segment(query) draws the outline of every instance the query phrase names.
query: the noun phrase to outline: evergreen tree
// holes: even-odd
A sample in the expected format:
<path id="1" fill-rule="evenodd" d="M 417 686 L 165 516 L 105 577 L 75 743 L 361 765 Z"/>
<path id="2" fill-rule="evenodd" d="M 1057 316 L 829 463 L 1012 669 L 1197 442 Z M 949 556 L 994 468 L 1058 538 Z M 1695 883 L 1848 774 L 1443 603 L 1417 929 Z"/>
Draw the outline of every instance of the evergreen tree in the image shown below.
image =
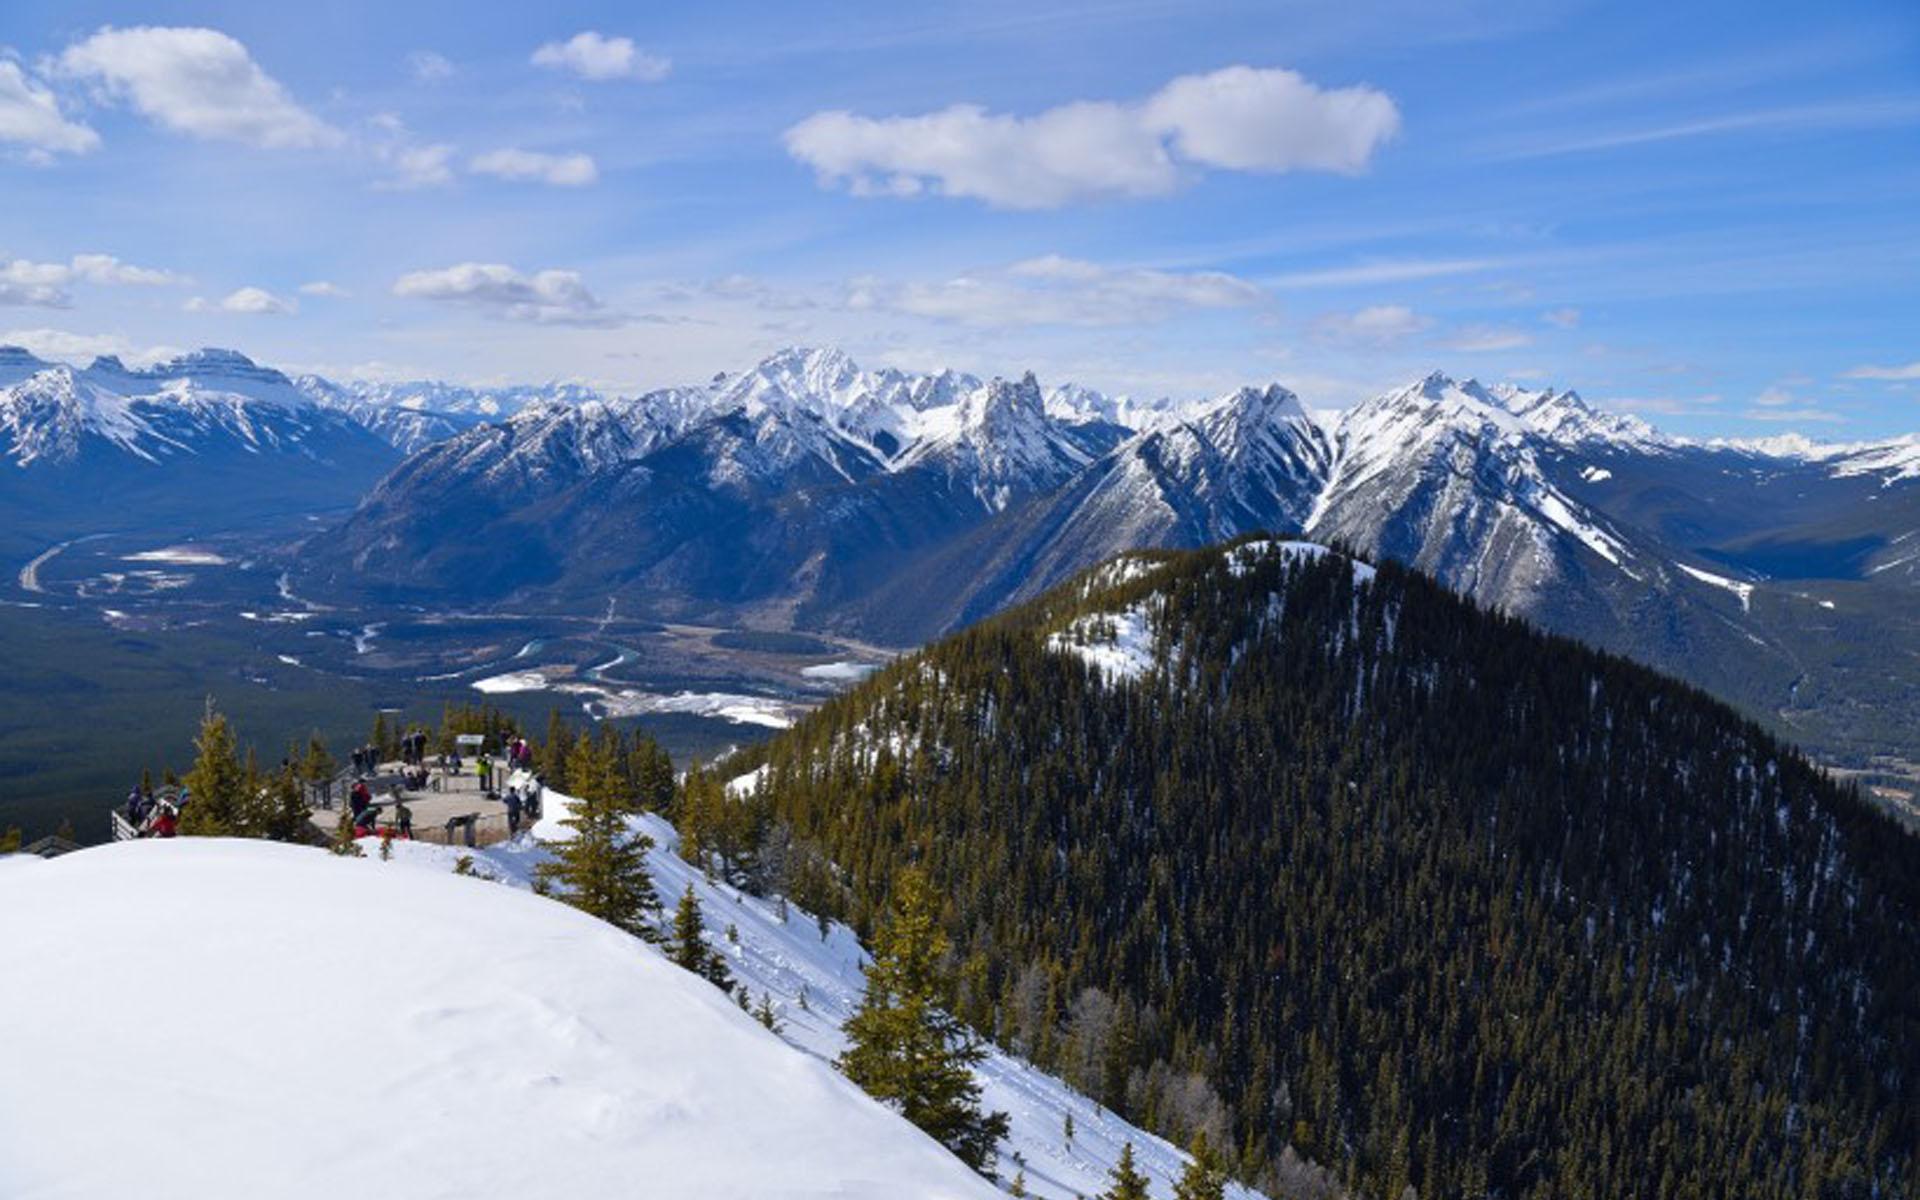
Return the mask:
<path id="1" fill-rule="evenodd" d="M 385 711 L 377 711 L 370 734 L 369 743 L 375 750 L 377 757 L 381 762 L 394 757 L 396 741 L 390 730 Z"/>
<path id="2" fill-rule="evenodd" d="M 1148 1178 L 1135 1167 L 1133 1143 L 1129 1141 L 1124 1144 L 1120 1158 L 1110 1173 L 1110 1186 L 1101 1196 L 1100 1200 L 1149 1200 Z"/>
<path id="3" fill-rule="evenodd" d="M 275 774 L 261 791 L 263 798 L 261 835 L 272 840 L 291 842 L 308 841 L 311 830 L 311 809 L 307 803 L 300 769 L 293 764 L 290 757 L 288 764 Z"/>
<path id="4" fill-rule="evenodd" d="M 754 1009 L 753 1016 L 768 1030 L 777 1033 L 781 1032 L 782 1025 L 772 1005 L 770 994 L 763 990 L 758 1006 Z"/>
<path id="5" fill-rule="evenodd" d="M 547 787 L 570 795 L 572 790 L 567 769 L 567 761 L 575 741 L 559 711 L 553 708 L 550 712 L 545 737 L 538 749 L 537 762 L 540 773 Z"/>
<path id="6" fill-rule="evenodd" d="M 704 937 L 704 926 L 700 906 L 692 885 L 688 883 L 678 903 L 674 917 L 669 956 L 679 966 L 706 979 L 724 991 L 732 990 L 733 982 L 724 955 L 708 946 Z"/>
<path id="7" fill-rule="evenodd" d="M 0 834 L 0 854 L 9 854 L 17 852 L 22 844 L 22 830 L 17 826 L 7 826 Z"/>
<path id="8" fill-rule="evenodd" d="M 248 836 L 256 831 L 251 827 L 254 799 L 249 793 L 249 779 L 238 755 L 235 735 L 226 717 L 217 711 L 209 698 L 196 742 L 197 755 L 194 764 L 182 781 L 188 792 L 188 801 L 180 819 L 180 833 L 203 836 Z"/>
<path id="9" fill-rule="evenodd" d="M 1190 1150 L 1191 1158 L 1174 1186 L 1173 1200 L 1224 1200 L 1227 1176 L 1224 1166 L 1203 1132 L 1195 1135 Z"/>
<path id="10" fill-rule="evenodd" d="M 865 990 L 860 1007 L 845 1024 L 848 1046 L 838 1062 L 842 1071 L 872 1095 L 889 1104 L 975 1169 L 983 1171 L 1009 1124 L 1005 1113 L 984 1113 L 979 1105 L 981 1089 L 971 1069 L 986 1056 L 977 1038 L 946 1011 L 952 987 L 942 967 L 951 945 L 940 927 L 935 899 L 926 878 L 914 869 L 900 875 L 894 912 L 876 938 L 873 959 L 865 969 Z"/>
<path id="11" fill-rule="evenodd" d="M 1009 1187 L 1009 1195 L 1017 1199 L 1029 1196 L 1024 1169 L 1018 1170 Z"/>
<path id="12" fill-rule="evenodd" d="M 316 783 L 332 779 L 337 769 L 335 761 L 317 730 L 310 734 L 304 755 L 301 760 L 301 775 L 307 781 Z"/>
<path id="13" fill-rule="evenodd" d="M 573 831 L 571 839 L 552 845 L 553 860 L 540 866 L 536 875 L 563 901 L 648 941 L 659 940 L 653 921 L 662 907 L 644 861 L 653 840 L 630 830 L 619 786 L 618 773 L 597 742 L 584 734 L 576 745 L 572 761 L 578 800 L 562 823 Z"/>

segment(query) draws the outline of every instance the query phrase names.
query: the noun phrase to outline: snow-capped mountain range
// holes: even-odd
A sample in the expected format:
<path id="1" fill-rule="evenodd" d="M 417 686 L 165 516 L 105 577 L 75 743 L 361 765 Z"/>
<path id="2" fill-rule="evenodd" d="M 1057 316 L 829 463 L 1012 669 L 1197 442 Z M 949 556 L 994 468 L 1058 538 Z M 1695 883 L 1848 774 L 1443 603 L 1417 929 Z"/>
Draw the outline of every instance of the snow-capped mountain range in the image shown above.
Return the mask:
<path id="1" fill-rule="evenodd" d="M 109 523 L 358 507 L 305 545 L 292 566 L 310 588 L 337 596 L 602 610 L 609 599 L 665 617 L 840 631 L 904 646 L 994 612 L 1118 552 L 1146 546 L 1195 546 L 1259 530 L 1292 531 L 1411 564 L 1486 603 L 1685 674 L 1762 712 L 1795 713 L 1821 691 L 1822 670 L 1847 671 L 1844 644 L 1914 635 L 1910 588 L 1920 584 L 1920 436 L 1857 444 L 1691 441 L 1588 404 L 1571 390 L 1481 384 L 1436 373 L 1345 410 L 1317 409 L 1280 385 L 1249 387 L 1201 402 L 1137 401 L 1066 383 L 863 368 L 835 349 L 790 349 L 709 382 L 620 398 L 572 384 L 486 389 L 294 379 L 230 351 L 205 350 L 137 371 L 109 358 L 78 369 L 0 347 L 0 489 L 14 526 L 67 536 Z"/>
<path id="2" fill-rule="evenodd" d="M 1417 566 L 1481 601 L 1677 671 L 1763 711 L 1793 711 L 1824 658 L 1841 659 L 1832 627 L 1850 617 L 1885 629 L 1920 578 L 1920 453 L 1913 438 L 1851 446 L 1697 443 L 1591 406 L 1572 390 L 1483 385 L 1436 373 L 1346 410 L 1316 409 L 1280 385 L 1244 388 L 1204 402 L 1143 404 L 1072 385 L 861 368 L 839 351 L 791 349 L 705 385 L 616 399 L 542 401 L 424 448 L 379 484 L 345 523 L 307 542 L 301 566 L 314 590 L 418 600 L 604 607 L 608 599 L 665 617 L 841 631 L 907 646 L 1031 596 L 1090 564 L 1135 547 L 1199 545 L 1259 530 L 1295 531 Z M 483 546 L 453 532 L 483 519 L 496 534 Z"/>

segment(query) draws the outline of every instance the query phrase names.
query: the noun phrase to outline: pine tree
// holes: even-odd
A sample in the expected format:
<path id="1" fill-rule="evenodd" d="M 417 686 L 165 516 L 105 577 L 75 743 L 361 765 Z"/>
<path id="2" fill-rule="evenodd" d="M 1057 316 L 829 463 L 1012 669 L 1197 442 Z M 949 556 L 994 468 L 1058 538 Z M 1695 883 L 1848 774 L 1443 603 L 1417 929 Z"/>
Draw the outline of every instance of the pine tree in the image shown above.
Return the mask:
<path id="1" fill-rule="evenodd" d="M 763 991 L 758 1005 L 753 1012 L 754 1017 L 767 1029 L 777 1034 L 782 1031 L 782 1025 L 772 1005 L 770 994 Z"/>
<path id="2" fill-rule="evenodd" d="M 669 957 L 679 966 L 706 979 L 724 991 L 732 990 L 733 982 L 723 954 L 710 948 L 704 937 L 704 926 L 698 899 L 690 882 L 676 906 Z"/>
<path id="3" fill-rule="evenodd" d="M 196 742 L 197 759 L 182 781 L 188 792 L 188 801 L 180 817 L 180 833 L 203 836 L 247 836 L 254 832 L 250 827 L 252 798 L 248 792 L 247 772 L 238 758 L 235 734 L 225 716 L 217 712 L 209 698 Z"/>
<path id="4" fill-rule="evenodd" d="M 575 742 L 559 711 L 555 709 L 550 711 L 545 738 L 539 748 L 538 766 L 546 786 L 561 793 L 572 793 L 567 768 L 567 760 Z"/>
<path id="5" fill-rule="evenodd" d="M 1110 1187 L 1101 1194 L 1100 1200 L 1149 1200 L 1148 1179 L 1135 1166 L 1133 1143 L 1129 1141 L 1124 1144 L 1120 1158 L 1110 1172 Z"/>
<path id="6" fill-rule="evenodd" d="M 1024 1169 L 1018 1170 L 1009 1187 L 1009 1195 L 1016 1198 L 1023 1198 L 1029 1196 Z"/>
<path id="7" fill-rule="evenodd" d="M 975 1169 L 983 1170 L 1009 1127 L 1006 1113 L 983 1113 L 979 1105 L 981 1090 L 970 1069 L 986 1056 L 977 1038 L 946 1011 L 952 985 L 942 967 L 951 945 L 939 925 L 935 898 L 923 874 L 910 868 L 900 876 L 895 911 L 877 936 L 873 959 L 865 969 L 866 986 L 861 1005 L 845 1026 L 849 1044 L 838 1063 L 843 1072 L 872 1095 L 889 1104 Z"/>
<path id="8" fill-rule="evenodd" d="M 536 877 L 553 888 L 553 894 L 569 904 L 648 941 L 659 940 L 653 921 L 662 907 L 645 864 L 646 853 L 654 845 L 651 839 L 628 828 L 615 765 L 590 737 L 583 735 L 575 748 L 572 761 L 577 801 L 562 823 L 575 832 L 573 837 L 552 847 L 553 860 L 540 866 Z"/>
<path id="9" fill-rule="evenodd" d="M 22 843 L 22 830 L 17 826 L 9 826 L 0 831 L 0 854 L 10 854 L 18 851 Z"/>
<path id="10" fill-rule="evenodd" d="M 262 805 L 262 835 L 272 840 L 294 842 L 309 840 L 311 825 L 311 810 L 307 803 L 300 772 L 289 759 L 289 764 L 275 774 L 262 790 L 264 801 Z"/>
<path id="11" fill-rule="evenodd" d="M 384 711 L 377 711 L 371 731 L 369 743 L 374 749 L 377 759 L 384 761 L 392 756 L 393 740 Z"/>
<path id="12" fill-rule="evenodd" d="M 331 779 L 336 772 L 336 764 L 325 743 L 316 730 L 310 736 L 301 764 L 301 774 L 305 780 L 316 783 Z"/>
<path id="13" fill-rule="evenodd" d="M 1225 1169 L 1204 1133 L 1197 1133 L 1190 1148 L 1191 1159 L 1176 1182 L 1173 1195 L 1174 1200 L 1224 1200 L 1226 1180 Z"/>

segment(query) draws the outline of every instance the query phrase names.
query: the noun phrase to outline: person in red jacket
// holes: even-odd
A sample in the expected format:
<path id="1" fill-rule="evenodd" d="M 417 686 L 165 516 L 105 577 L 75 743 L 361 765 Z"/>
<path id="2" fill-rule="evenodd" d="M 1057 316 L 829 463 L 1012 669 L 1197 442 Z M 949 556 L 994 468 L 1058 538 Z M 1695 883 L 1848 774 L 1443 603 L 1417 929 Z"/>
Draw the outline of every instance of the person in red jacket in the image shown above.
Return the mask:
<path id="1" fill-rule="evenodd" d="M 178 824 L 177 811 L 171 803 L 162 802 L 157 808 L 149 824 L 148 835 L 159 838 L 171 838 L 176 836 Z"/>

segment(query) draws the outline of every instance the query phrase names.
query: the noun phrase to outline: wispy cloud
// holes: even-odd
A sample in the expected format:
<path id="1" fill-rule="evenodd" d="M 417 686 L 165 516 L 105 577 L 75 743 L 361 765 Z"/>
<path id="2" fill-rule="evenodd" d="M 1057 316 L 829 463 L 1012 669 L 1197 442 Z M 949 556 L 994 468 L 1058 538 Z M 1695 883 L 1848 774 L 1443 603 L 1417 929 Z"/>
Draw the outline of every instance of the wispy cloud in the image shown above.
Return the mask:
<path id="1" fill-rule="evenodd" d="M 1882 128 L 1920 123 L 1920 97 L 1897 97 L 1747 111 L 1649 127 L 1565 139 L 1496 152 L 1486 156 L 1486 161 L 1513 161 L 1585 153 L 1685 139 L 1753 132 L 1798 132 Z"/>
<path id="2" fill-rule="evenodd" d="M 1521 348 L 1532 344 L 1531 334 L 1517 328 L 1498 326 L 1469 326 L 1456 332 L 1447 342 L 1448 348 L 1459 352 L 1470 353 L 1494 352 Z"/>
<path id="3" fill-rule="evenodd" d="M 1109 267 L 1079 259 L 1051 255 L 934 282 L 895 283 L 874 278 L 856 280 L 847 295 L 847 306 L 857 311 L 888 311 L 979 326 L 1060 325 L 1091 327 L 1138 325 L 1161 321 L 1182 311 L 1239 308 L 1257 305 L 1265 296 L 1258 287 L 1234 276 L 1217 272 L 1180 273 Z"/>
<path id="4" fill-rule="evenodd" d="M 1920 360 L 1902 365 L 1863 365 L 1854 367 L 1842 373 L 1844 378 L 1862 380 L 1899 381 L 1920 380 Z"/>
<path id="5" fill-rule="evenodd" d="M 457 72 L 453 62 L 440 53 L 429 50 L 416 50 L 407 55 L 406 64 L 410 75 L 417 83 L 430 84 L 442 82 L 452 77 Z"/>
<path id="6" fill-rule="evenodd" d="M 1579 326 L 1582 316 L 1581 310 L 1574 307 L 1560 307 L 1541 313 L 1541 320 L 1546 324 L 1562 330 L 1572 330 Z"/>
<path id="7" fill-rule="evenodd" d="M 1314 333 L 1323 340 L 1379 346 L 1397 342 L 1433 327 L 1433 319 L 1406 306 L 1397 304 L 1371 306 L 1349 313 L 1329 314 L 1318 319 L 1314 325 Z"/>
<path id="8" fill-rule="evenodd" d="M 600 178 L 594 159 L 585 153 L 552 154 L 515 148 L 504 148 L 476 156 L 467 164 L 470 172 L 511 181 L 538 182 L 552 186 L 577 187 L 593 184 Z"/>
<path id="9" fill-rule="evenodd" d="M 1431 259 L 1369 262 L 1337 267 L 1291 272 L 1265 278 L 1260 281 L 1264 286 L 1278 290 L 1345 287 L 1405 282 L 1488 271 L 1504 265 L 1497 261 L 1481 259 Z"/>

